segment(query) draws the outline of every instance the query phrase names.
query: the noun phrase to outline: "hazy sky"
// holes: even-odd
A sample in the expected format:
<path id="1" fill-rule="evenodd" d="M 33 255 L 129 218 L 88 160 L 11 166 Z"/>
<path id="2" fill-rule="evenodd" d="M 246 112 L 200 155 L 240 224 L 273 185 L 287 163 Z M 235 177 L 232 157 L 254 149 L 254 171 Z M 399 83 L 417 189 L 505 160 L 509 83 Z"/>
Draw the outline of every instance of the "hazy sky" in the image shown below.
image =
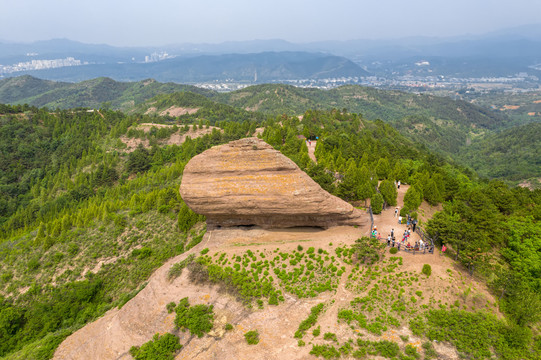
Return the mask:
<path id="1" fill-rule="evenodd" d="M 0 40 L 27 42 L 55 38 L 65 38 L 90 43 L 105 43 L 113 45 L 160 45 L 190 42 L 204 42 L 215 43 L 232 40 L 283 39 L 294 42 L 305 42 L 323 40 L 345 40 L 365 38 L 395 38 L 414 35 L 439 36 L 477 34 L 508 27 L 541 22 L 541 0 L 288 0 L 189 0 L 0 0 Z"/>

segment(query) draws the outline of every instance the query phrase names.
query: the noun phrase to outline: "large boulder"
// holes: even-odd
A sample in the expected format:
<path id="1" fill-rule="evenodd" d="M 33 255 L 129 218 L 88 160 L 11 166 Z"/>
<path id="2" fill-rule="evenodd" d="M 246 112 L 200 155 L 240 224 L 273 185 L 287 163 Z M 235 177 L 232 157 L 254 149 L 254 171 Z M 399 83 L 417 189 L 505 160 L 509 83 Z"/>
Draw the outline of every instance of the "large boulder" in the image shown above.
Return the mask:
<path id="1" fill-rule="evenodd" d="M 212 227 L 221 226 L 256 225 L 266 228 L 276 228 L 305 226 L 326 228 L 339 225 L 363 225 L 368 221 L 362 212 L 346 202 L 326 192 L 292 161 L 259 138 L 246 138 L 212 148 L 194 157 L 185 167 L 180 188 L 181 196 L 189 207 L 195 212 L 206 216 L 208 225 Z"/>

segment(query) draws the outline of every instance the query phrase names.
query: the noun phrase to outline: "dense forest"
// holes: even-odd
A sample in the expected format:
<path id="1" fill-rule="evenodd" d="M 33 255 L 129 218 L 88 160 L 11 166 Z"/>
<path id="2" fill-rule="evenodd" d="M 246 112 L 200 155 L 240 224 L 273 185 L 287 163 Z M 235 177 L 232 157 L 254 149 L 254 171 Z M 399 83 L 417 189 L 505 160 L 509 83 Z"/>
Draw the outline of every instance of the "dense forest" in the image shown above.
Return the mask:
<path id="1" fill-rule="evenodd" d="M 0 80 L 0 102 L 51 108 L 70 109 L 82 107 L 120 110 L 128 114 L 146 113 L 158 115 L 172 107 L 188 107 L 200 109 L 197 114 L 184 115 L 183 120 L 203 118 L 212 122 L 221 119 L 215 115 L 229 113 L 228 119 L 264 120 L 268 116 L 299 116 L 310 110 L 321 110 L 346 109 L 350 112 L 363 114 L 364 119 L 371 120 L 380 119 L 398 129 L 401 134 L 449 159 L 457 161 L 474 169 L 483 177 L 501 179 L 515 185 L 527 179 L 531 187 L 539 187 L 537 180 L 541 174 L 537 166 L 529 166 L 531 158 L 535 159 L 539 150 L 538 142 L 533 138 L 523 146 L 513 148 L 513 154 L 501 151 L 492 152 L 494 144 L 515 144 L 524 138 L 519 132 L 528 132 L 529 126 L 534 127 L 531 135 L 535 135 L 539 121 L 539 103 L 538 92 L 510 95 L 464 95 L 465 101 L 424 94 L 418 94 L 350 85 L 328 90 L 301 88 L 280 84 L 262 84 L 227 93 L 220 93 L 194 86 L 169 83 L 160 83 L 152 79 L 136 82 L 118 82 L 108 78 L 99 78 L 72 84 L 42 80 L 29 76 Z M 514 169 L 508 171 L 503 168 L 509 161 Z"/>
<path id="2" fill-rule="evenodd" d="M 198 94 L 163 98 L 161 106 L 199 106 L 200 112 L 175 118 L 152 115 L 129 115 L 104 108 L 97 110 L 76 109 L 68 110 L 2 105 L 0 113 L 0 357 L 47 359 L 66 336 L 113 307 L 121 307 L 141 290 L 152 272 L 168 259 L 189 249 L 201 241 L 205 230 L 202 217 L 194 213 L 182 202 L 178 190 L 184 166 L 194 156 L 213 146 L 252 135 L 257 127 L 265 127 L 262 138 L 294 161 L 326 190 L 358 206 L 371 203 L 374 213 L 380 212 L 383 204 L 396 205 L 395 180 L 410 184 L 401 214 L 415 216 L 422 201 L 443 205 L 443 210 L 421 226 L 435 239 L 437 246 L 447 245 L 450 255 L 473 275 L 483 279 L 498 297 L 500 310 L 506 314 L 505 321 L 492 330 L 499 341 L 495 351 L 500 358 L 538 358 L 541 351 L 540 314 L 531 310 L 541 308 L 541 191 L 509 186 L 501 182 L 479 179 L 475 173 L 452 162 L 408 138 L 383 120 L 368 120 L 361 115 L 343 110 L 307 110 L 301 120 L 296 116 L 268 116 L 208 102 Z M 217 126 L 209 134 L 174 145 L 160 146 L 157 140 L 174 132 L 206 127 Z M 170 130 L 138 131 L 138 125 L 153 121 L 173 125 Z M 149 146 L 128 151 L 125 140 L 134 137 L 149 139 Z M 315 152 L 317 164 L 309 159 L 306 143 L 299 135 L 309 139 L 319 138 Z"/>
<path id="3" fill-rule="evenodd" d="M 201 228 L 189 231 L 200 218 L 184 205 L 178 191 L 183 167 L 190 158 L 212 146 L 243 137 L 257 126 L 249 122 L 217 122 L 222 130 L 193 140 L 189 139 L 179 146 L 139 148 L 130 153 L 123 151 L 126 147 L 118 137 L 128 132 L 128 128 L 139 120 L 148 121 L 144 116 L 139 119 L 113 111 L 59 110 L 52 112 L 44 109 L 3 106 L 0 121 L 1 154 L 2 164 L 0 222 L 0 292 L 0 356 L 11 354 L 20 358 L 49 358 L 59 342 L 77 328 L 115 306 L 122 306 L 142 288 L 147 277 L 167 259 L 195 245 L 202 238 Z M 103 259 L 115 260 L 102 266 L 96 265 Z"/>

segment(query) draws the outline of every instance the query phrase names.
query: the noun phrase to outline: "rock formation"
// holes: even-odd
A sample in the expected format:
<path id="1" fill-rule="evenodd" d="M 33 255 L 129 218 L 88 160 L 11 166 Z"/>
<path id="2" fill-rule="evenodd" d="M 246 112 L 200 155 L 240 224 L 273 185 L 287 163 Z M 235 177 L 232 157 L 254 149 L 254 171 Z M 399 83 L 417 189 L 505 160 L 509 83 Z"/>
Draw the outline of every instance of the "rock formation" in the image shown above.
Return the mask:
<path id="1" fill-rule="evenodd" d="M 326 228 L 339 225 L 364 225 L 368 221 L 362 212 L 346 202 L 326 192 L 292 161 L 258 138 L 246 138 L 212 148 L 193 158 L 185 167 L 180 192 L 187 205 L 195 212 L 206 216 L 208 225 L 212 227 L 220 226 L 256 225 L 266 228 L 279 228 L 305 226 Z"/>

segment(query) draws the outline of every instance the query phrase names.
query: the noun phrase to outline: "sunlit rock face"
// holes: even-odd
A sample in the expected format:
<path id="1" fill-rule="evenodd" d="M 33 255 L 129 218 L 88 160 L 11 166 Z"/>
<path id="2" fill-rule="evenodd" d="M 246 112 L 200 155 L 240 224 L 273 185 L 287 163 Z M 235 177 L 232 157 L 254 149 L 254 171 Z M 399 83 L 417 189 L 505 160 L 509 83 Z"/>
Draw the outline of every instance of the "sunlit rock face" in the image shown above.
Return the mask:
<path id="1" fill-rule="evenodd" d="M 367 220 L 360 210 L 356 209 L 348 203 L 326 192 L 292 161 L 259 138 L 247 138 L 212 148 L 194 157 L 185 167 L 180 188 L 181 196 L 189 207 L 197 213 L 205 215 L 210 227 L 224 226 L 255 225 L 265 228 L 277 228 L 309 226 L 326 228 L 339 225 L 364 225 Z"/>

